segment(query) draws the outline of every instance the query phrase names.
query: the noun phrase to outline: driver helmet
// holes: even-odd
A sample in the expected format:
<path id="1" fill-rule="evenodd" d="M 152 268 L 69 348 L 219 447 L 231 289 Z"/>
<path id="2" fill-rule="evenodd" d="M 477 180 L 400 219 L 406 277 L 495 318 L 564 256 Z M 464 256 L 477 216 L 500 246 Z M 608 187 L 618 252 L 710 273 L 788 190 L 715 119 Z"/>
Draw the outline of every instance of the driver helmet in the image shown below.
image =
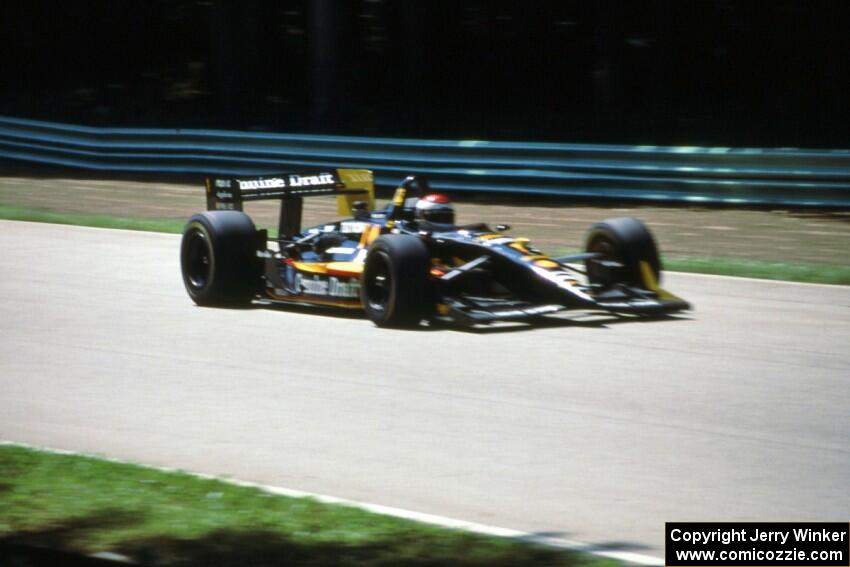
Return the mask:
<path id="1" fill-rule="evenodd" d="M 431 193 L 419 199 L 415 207 L 417 219 L 433 223 L 446 224 L 454 224 L 455 220 L 455 216 L 454 209 L 449 199 L 446 195 L 438 193 Z"/>

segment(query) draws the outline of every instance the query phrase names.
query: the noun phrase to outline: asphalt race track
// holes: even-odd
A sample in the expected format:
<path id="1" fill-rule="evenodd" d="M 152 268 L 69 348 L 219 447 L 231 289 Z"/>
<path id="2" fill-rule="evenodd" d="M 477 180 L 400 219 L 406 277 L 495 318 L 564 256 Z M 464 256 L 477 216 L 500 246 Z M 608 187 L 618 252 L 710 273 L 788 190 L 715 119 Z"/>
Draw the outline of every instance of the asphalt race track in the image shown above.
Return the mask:
<path id="1" fill-rule="evenodd" d="M 178 269 L 178 236 L 18 222 L 0 221 L 0 438 L 216 474 L 593 543 L 661 557 L 664 521 L 715 520 L 847 520 L 850 504 L 850 288 L 673 274 L 665 279 L 668 288 L 695 303 L 697 311 L 677 319 L 645 322 L 583 317 L 540 328 L 507 325 L 476 332 L 446 330 L 396 331 L 378 329 L 362 318 L 288 309 L 212 309 L 195 307 L 184 292 Z"/>

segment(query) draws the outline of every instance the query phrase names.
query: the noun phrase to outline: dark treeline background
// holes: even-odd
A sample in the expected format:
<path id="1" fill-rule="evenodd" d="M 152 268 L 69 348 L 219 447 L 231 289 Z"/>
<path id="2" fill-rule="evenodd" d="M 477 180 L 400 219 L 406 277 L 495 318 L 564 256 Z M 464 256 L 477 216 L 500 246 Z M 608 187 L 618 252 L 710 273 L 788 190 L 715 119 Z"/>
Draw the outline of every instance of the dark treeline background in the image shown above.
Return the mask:
<path id="1" fill-rule="evenodd" d="M 99 125 L 226 128 L 365 135 L 658 144 L 850 147 L 850 1 L 683 1 L 311 0 L 218 0 L 78 1 L 8 0 L 0 8 L 2 83 L 0 90 L 0 114 Z"/>

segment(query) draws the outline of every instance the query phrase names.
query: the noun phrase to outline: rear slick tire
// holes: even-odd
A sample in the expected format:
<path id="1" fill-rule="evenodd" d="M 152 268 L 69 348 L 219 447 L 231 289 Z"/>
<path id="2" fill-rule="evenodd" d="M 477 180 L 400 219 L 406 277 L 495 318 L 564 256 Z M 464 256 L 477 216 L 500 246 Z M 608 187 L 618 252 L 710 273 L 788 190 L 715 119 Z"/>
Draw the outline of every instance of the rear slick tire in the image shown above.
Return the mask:
<path id="1" fill-rule="evenodd" d="M 426 246 L 420 239 L 409 235 L 390 234 L 379 237 L 371 246 L 365 262 L 361 283 L 361 299 L 364 311 L 368 318 L 379 327 L 416 327 L 430 310 L 429 277 L 430 257 Z"/>
<path id="2" fill-rule="evenodd" d="M 257 232 L 252 220 L 245 213 L 238 211 L 209 211 L 193 215 L 186 224 L 181 243 L 181 269 L 184 285 L 190 298 L 197 304 L 203 306 L 236 306 L 249 304 L 259 289 L 261 281 L 261 264 L 256 255 Z"/>

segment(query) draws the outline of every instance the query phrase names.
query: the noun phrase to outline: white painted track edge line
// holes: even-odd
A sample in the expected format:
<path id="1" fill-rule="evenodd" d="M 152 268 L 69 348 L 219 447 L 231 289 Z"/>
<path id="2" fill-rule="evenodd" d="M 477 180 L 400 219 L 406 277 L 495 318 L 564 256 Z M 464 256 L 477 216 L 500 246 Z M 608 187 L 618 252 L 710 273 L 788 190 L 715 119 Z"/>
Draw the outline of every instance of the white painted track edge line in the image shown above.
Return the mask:
<path id="1" fill-rule="evenodd" d="M 664 562 L 661 558 L 608 547 L 602 549 L 595 545 L 572 540 L 544 536 L 512 529 L 499 527 L 382 505 L 350 500 L 337 497 L 208 474 L 193 472 L 176 468 L 155 466 L 132 461 L 113 458 L 97 454 L 58 449 L 7 440 L 0 440 L 0 446 L 20 447 L 45 453 L 93 458 L 112 463 L 138 466 L 152 470 L 185 474 L 198 478 L 219 481 L 236 486 L 255 488 L 271 494 L 296 498 L 311 498 L 321 503 L 347 506 L 373 513 L 482 535 L 507 538 L 564 550 L 585 553 L 596 556 L 628 563 L 651 566 L 663 566 Z"/>
<path id="2" fill-rule="evenodd" d="M 122 233 L 141 233 L 154 235 L 161 237 L 175 238 L 182 236 L 178 233 L 174 233 L 142 229 L 99 227 L 81 224 L 63 223 L 10 219 L 4 219 L 0 218 L 0 223 L 19 223 L 33 225 L 50 225 L 58 227 L 65 227 L 75 229 L 80 229 L 88 231 L 112 231 Z"/>
<path id="3" fill-rule="evenodd" d="M 843 284 L 833 284 L 806 282 L 801 282 L 786 280 L 779 280 L 763 278 L 757 278 L 741 276 L 734 276 L 715 274 L 709 274 L 697 272 L 681 272 L 669 270 L 664 270 L 662 274 L 675 274 L 676 277 L 682 276 L 689 277 L 718 279 L 748 281 L 747 282 L 770 284 L 823 287 L 834 288 L 848 288 L 848 286 Z"/>

